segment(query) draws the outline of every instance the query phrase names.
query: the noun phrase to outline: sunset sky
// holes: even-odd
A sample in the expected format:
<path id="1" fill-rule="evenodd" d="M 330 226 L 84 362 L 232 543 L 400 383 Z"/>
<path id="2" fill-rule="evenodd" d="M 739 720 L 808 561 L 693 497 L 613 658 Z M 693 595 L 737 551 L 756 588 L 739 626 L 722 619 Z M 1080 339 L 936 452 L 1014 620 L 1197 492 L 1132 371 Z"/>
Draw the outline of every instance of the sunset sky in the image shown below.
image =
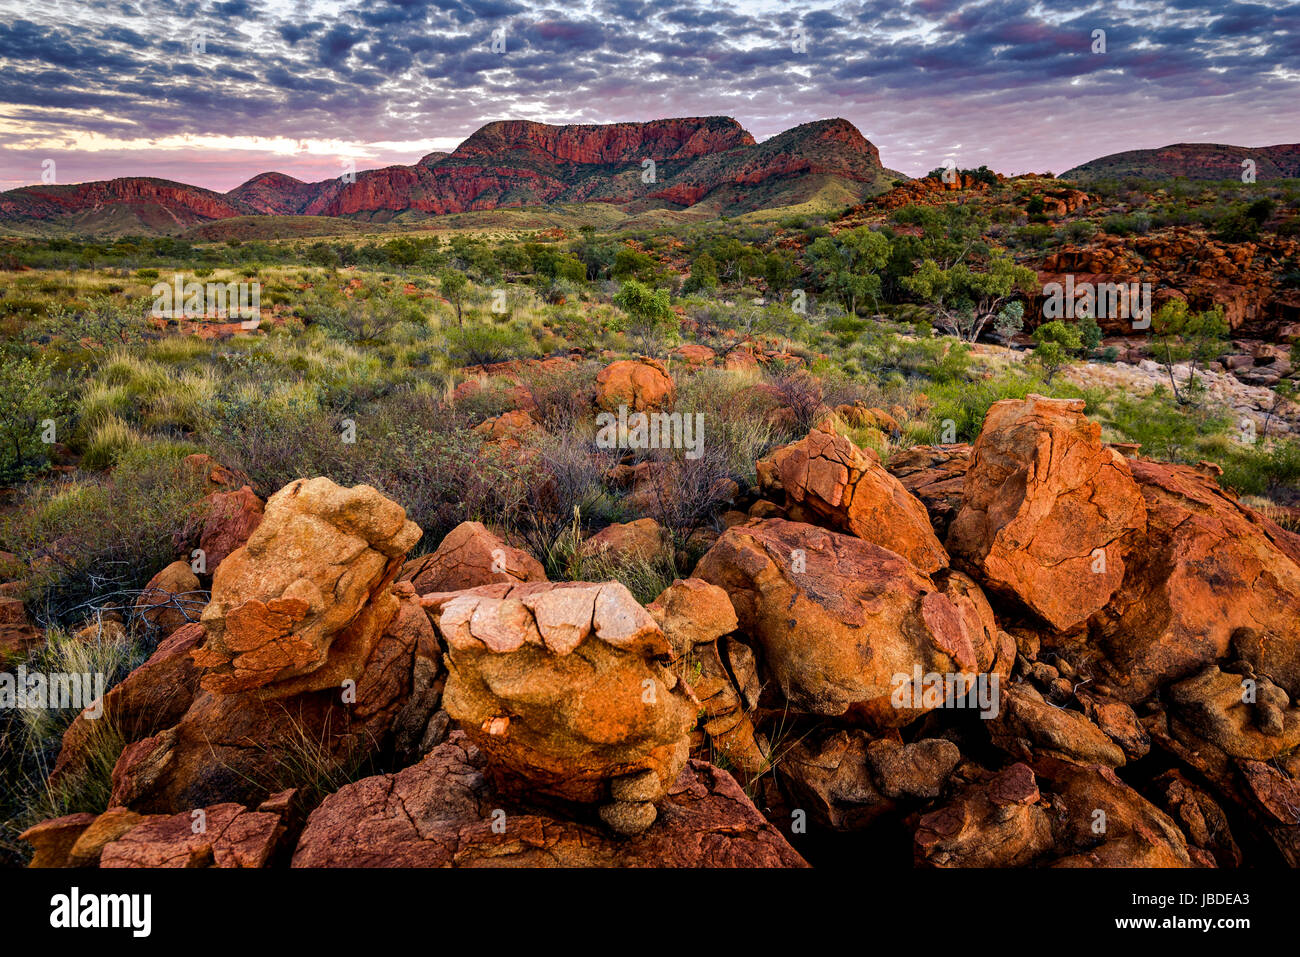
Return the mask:
<path id="1" fill-rule="evenodd" d="M 918 176 L 952 158 L 960 167 L 986 165 L 1005 173 L 1064 169 L 1102 154 L 1190 140 L 1258 146 L 1300 141 L 1300 2 L 1200 2 L 1038 3 L 1021 0 L 916 0 L 910 3 L 698 2 L 479 0 L 371 0 L 343 3 L 285 0 L 209 2 L 0 2 L 0 190 L 40 182 L 43 160 L 54 159 L 60 184 L 131 175 L 157 176 L 224 191 L 261 171 L 278 170 L 308 181 L 336 176 L 349 157 L 359 169 L 414 161 L 431 150 L 449 150 L 484 123 L 498 119 L 589 123 L 717 114 L 733 116 L 760 140 L 803 122 L 835 116 L 847 118 L 878 146 L 885 166 Z M 1106 53 L 1092 53 L 1094 29 L 1106 31 Z M 493 32 L 503 29 L 505 54 L 491 51 Z"/>

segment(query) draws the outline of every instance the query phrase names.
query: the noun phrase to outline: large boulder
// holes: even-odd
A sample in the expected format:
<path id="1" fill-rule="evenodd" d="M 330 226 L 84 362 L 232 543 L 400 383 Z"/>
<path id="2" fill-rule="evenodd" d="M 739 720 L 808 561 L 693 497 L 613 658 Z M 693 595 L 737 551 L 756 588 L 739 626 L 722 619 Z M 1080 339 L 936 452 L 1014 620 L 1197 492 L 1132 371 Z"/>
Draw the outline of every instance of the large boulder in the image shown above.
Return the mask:
<path id="1" fill-rule="evenodd" d="M 757 465 L 761 487 L 784 490 L 789 517 L 806 519 L 881 545 L 901 555 L 926 574 L 948 566 L 948 556 L 935 535 L 925 507 L 881 466 L 875 452 L 858 448 L 850 440 L 828 429 L 817 429 L 798 442 L 779 448 Z"/>
<path id="2" fill-rule="evenodd" d="M 696 721 L 697 701 L 666 664 L 673 650 L 656 621 L 619 582 L 496 585 L 424 597 L 423 601 L 447 646 L 448 679 L 442 706 L 485 754 L 500 791 L 611 805 L 610 815 L 632 815 L 647 824 L 653 819 L 652 806 L 676 779 L 688 757 L 688 736 Z M 631 819 L 610 823 L 618 830 L 641 830 Z"/>
<path id="3" fill-rule="evenodd" d="M 1124 585 L 1094 623 L 1095 642 L 1105 651 L 1104 676 L 1120 696 L 1133 702 L 1230 654 L 1242 658 L 1296 699 L 1300 692 L 1300 538 L 1235 500 L 1220 488 L 1212 475 L 1198 469 L 1133 459 L 1130 467 L 1145 502 L 1148 528 L 1141 547 L 1130 554 Z"/>
<path id="4" fill-rule="evenodd" d="M 292 482 L 268 501 L 265 519 L 251 539 L 216 569 L 213 600 L 203 617 L 204 643 L 190 652 L 201 674 L 179 718 L 161 724 L 162 713 L 124 728 L 128 741 L 113 770 L 113 802 L 141 812 L 167 813 L 231 801 L 249 805 L 286 788 L 303 786 L 352 769 L 383 752 L 407 758 L 423 745 L 440 695 L 441 654 L 435 633 L 410 583 L 392 583 L 408 547 L 420 534 L 401 508 L 365 485 L 344 490 L 325 479 Z M 147 701 L 148 675 L 123 683 L 132 690 L 115 709 L 128 717 Z M 154 665 L 160 676 L 175 670 L 173 654 Z"/>
<path id="5" fill-rule="evenodd" d="M 767 666 L 794 710 L 829 717 L 843 717 L 885 727 L 904 725 L 937 705 L 913 695 L 897 698 L 913 675 L 967 676 L 966 681 L 997 671 L 1006 674 L 1014 653 L 1012 640 L 996 628 L 991 611 L 973 581 L 948 579 L 942 587 L 900 555 L 862 539 L 783 519 L 767 519 L 729 528 L 697 565 L 694 575 L 727 591 L 743 629 L 761 648 Z"/>
<path id="6" fill-rule="evenodd" d="M 394 774 L 367 778 L 345 786 L 325 800 L 310 816 L 293 857 L 294 867 L 800 867 L 805 862 L 762 816 L 727 773 L 703 762 L 690 761 L 667 790 L 662 819 L 637 837 L 613 838 L 589 822 L 557 816 L 554 812 L 516 805 L 493 790 L 485 769 L 488 758 L 458 732 L 419 763 Z"/>
<path id="7" fill-rule="evenodd" d="M 539 582 L 548 580 L 545 571 L 539 562 L 526 552 L 508 545 L 479 522 L 466 521 L 449 532 L 434 552 L 408 561 L 402 568 L 399 580 L 410 580 L 419 594 L 450 591 L 503 582 Z"/>
<path id="8" fill-rule="evenodd" d="M 1083 400 L 1053 399 L 1032 395 L 1025 400 L 1005 400 L 992 405 L 974 447 L 965 480 L 963 504 L 948 530 L 947 550 L 987 588 L 1017 600 L 1059 631 L 1075 628 L 1105 606 L 1120 587 L 1135 534 L 1145 530 L 1146 510 L 1142 496 L 1123 455 L 1101 444 L 1100 427 L 1083 416 Z"/>
<path id="9" fill-rule="evenodd" d="M 636 359 L 615 361 L 597 374 L 595 399 L 596 405 L 606 412 L 617 413 L 621 406 L 631 412 L 661 411 L 672 405 L 676 395 L 674 382 L 664 363 L 654 359 L 642 357 Z"/>
<path id="10" fill-rule="evenodd" d="M 334 687 L 345 677 L 355 678 L 380 629 L 360 619 L 364 610 L 391 618 L 396 611 L 396 599 L 384 596 L 406 553 L 421 535 L 419 527 L 406 519 L 404 510 L 367 485 L 344 489 L 326 478 L 293 481 L 268 500 L 264 518 L 245 546 L 235 551 L 215 570 L 212 599 L 201 617 L 208 637 L 194 657 L 205 671 L 202 687 L 217 694 L 244 691 L 276 683 L 280 693 Z M 349 662 L 330 652 L 335 639 L 343 639 Z M 337 667 L 322 670 L 328 659 Z"/>
<path id="11" fill-rule="evenodd" d="M 200 687 L 188 709 L 175 724 L 126 745 L 113 770 L 112 802 L 143 812 L 167 813 L 224 802 L 254 804 L 283 789 L 310 785 L 355 770 L 382 753 L 406 759 L 417 755 L 438 705 L 441 656 L 434 631 L 409 585 L 399 583 L 362 611 L 345 636 L 331 645 L 339 661 L 329 660 L 313 677 L 329 673 L 337 682 L 334 686 L 285 692 L 276 684 L 230 693 Z"/>
<path id="12" fill-rule="evenodd" d="M 663 553 L 669 542 L 668 532 L 652 518 L 642 518 L 626 523 L 614 523 L 600 530 L 582 543 L 580 553 L 583 557 L 592 558 L 605 557 L 617 562 L 650 562 Z"/>

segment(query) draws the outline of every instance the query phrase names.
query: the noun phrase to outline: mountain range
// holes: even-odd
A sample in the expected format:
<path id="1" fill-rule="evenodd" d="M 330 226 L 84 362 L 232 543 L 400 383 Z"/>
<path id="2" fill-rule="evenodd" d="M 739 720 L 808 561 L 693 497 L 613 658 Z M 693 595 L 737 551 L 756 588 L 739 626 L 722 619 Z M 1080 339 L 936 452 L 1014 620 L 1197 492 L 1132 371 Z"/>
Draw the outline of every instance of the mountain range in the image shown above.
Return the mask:
<path id="1" fill-rule="evenodd" d="M 823 194 L 850 203 L 884 191 L 904 175 L 884 168 L 877 149 L 846 119 L 830 119 L 804 124 L 759 143 L 732 118 L 695 116 L 634 123 L 559 126 L 523 121 L 497 121 L 480 128 L 450 153 L 432 152 L 410 166 L 391 166 L 310 183 L 276 172 L 261 173 L 225 194 L 162 179 L 131 177 L 73 185 L 28 186 L 0 193 L 0 222 L 44 232 L 176 232 L 206 222 L 244 216 L 324 216 L 378 223 L 481 210 L 577 203 L 612 203 L 633 214 L 655 209 L 688 210 L 700 218 L 799 205 Z"/>
<path id="2" fill-rule="evenodd" d="M 732 117 L 710 116 L 610 124 L 553 125 L 524 121 L 498 121 L 483 126 L 451 152 L 431 152 L 412 165 L 396 165 L 308 183 L 279 172 L 263 172 L 225 194 L 158 178 L 129 177 L 71 185 L 28 186 L 0 193 L 0 228 L 19 234 L 171 234 L 241 217 L 332 217 L 354 229 L 365 223 L 416 223 L 438 215 L 596 203 L 616 207 L 621 215 L 701 219 L 796 207 L 842 208 L 881 193 L 906 176 L 883 167 L 878 149 L 844 118 L 806 123 L 759 143 Z M 1194 143 L 1110 154 L 1068 170 L 1060 178 L 1082 183 L 1104 177 L 1222 179 L 1240 177 L 1245 159 L 1254 160 L 1257 180 L 1300 177 L 1300 144 L 1256 148 Z"/>

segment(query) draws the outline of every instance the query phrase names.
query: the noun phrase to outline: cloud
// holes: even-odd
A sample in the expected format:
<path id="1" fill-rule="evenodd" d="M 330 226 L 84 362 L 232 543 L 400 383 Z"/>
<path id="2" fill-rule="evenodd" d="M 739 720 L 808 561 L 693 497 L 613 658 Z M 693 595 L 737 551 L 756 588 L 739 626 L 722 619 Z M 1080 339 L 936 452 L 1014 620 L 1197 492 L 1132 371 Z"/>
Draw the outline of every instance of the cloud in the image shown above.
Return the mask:
<path id="1" fill-rule="evenodd" d="M 28 152 L 76 144 L 78 175 L 119 175 L 133 149 L 97 147 L 103 137 L 140 143 L 135 174 L 150 175 L 194 165 L 194 183 L 224 190 L 266 168 L 304 177 L 338 158 L 243 151 L 236 157 L 201 161 L 201 150 L 161 156 L 148 140 L 185 135 L 207 144 L 223 136 L 346 143 L 371 165 L 413 161 L 433 146 L 457 141 L 491 118 L 516 117 L 551 122 L 610 122 L 673 115 L 733 115 L 760 139 L 813 119 L 841 114 L 877 144 L 885 164 L 915 175 L 937 166 L 958 143 L 962 166 L 984 162 L 1004 172 L 1065 168 L 1103 153 L 1197 138 L 1254 145 L 1295 140 L 1296 71 L 1275 69 L 1300 60 L 1300 1 L 1142 0 L 1043 4 L 1029 0 L 761 0 L 754 2 L 607 0 L 201 0 L 57 1 L 40 5 L 0 0 L 0 73 L 0 148 L 28 170 Z M 1106 30 L 1107 52 L 1092 54 L 1092 30 Z M 505 28 L 506 54 L 491 50 L 493 31 Z M 190 51 L 197 30 L 209 36 L 204 53 Z M 808 41 L 804 52 L 791 48 L 796 28 Z M 0 181 L 34 175 L 0 168 Z"/>

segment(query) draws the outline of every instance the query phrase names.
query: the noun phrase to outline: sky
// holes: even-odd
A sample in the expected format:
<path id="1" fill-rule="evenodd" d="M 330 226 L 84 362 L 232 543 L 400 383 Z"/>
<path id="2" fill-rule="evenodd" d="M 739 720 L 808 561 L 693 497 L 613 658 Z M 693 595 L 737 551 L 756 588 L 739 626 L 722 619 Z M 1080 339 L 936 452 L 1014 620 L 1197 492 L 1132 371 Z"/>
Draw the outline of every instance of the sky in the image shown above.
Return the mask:
<path id="1" fill-rule="evenodd" d="M 879 2 L 564 0 L 364 0 L 354 3 L 317 0 L 84 0 L 0 0 L 0 190 L 42 182 L 74 183 L 125 175 L 157 176 L 225 192 L 259 172 L 275 170 L 309 181 L 416 159 L 433 150 L 449 150 L 483 124 L 501 118 L 560 123 L 639 121 L 671 116 L 729 115 L 761 140 L 803 122 L 845 117 L 878 147 L 885 166 L 919 176 L 950 159 L 961 168 L 985 165 L 1007 174 L 1063 170 L 1106 153 L 1191 141 L 1257 146 L 1300 141 L 1300 0 L 1193 0 L 1041 3 L 1022 0 L 922 0 Z"/>

